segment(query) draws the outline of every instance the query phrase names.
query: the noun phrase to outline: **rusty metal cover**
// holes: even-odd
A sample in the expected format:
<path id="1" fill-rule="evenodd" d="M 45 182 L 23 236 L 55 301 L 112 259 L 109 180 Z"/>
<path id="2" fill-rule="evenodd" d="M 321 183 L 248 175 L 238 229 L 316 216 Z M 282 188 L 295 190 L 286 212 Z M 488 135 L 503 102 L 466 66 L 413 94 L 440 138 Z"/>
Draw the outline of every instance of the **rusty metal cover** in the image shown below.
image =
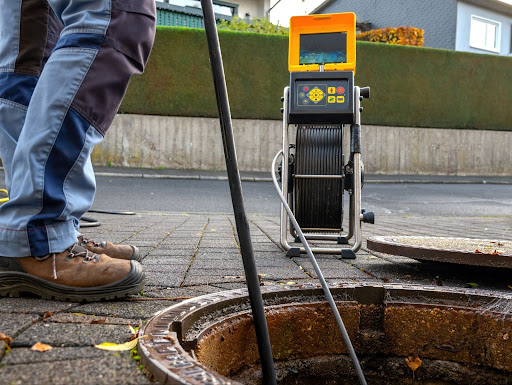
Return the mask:
<path id="1" fill-rule="evenodd" d="M 407 257 L 418 260 L 433 261 L 466 265 L 481 266 L 504 268 L 512 269 L 512 254 L 509 250 L 511 242 L 507 241 L 496 240 L 461 238 L 433 237 L 405 236 L 377 236 L 367 239 L 367 248 L 372 251 L 393 255 L 398 255 Z M 437 244 L 439 247 L 433 246 Z"/>

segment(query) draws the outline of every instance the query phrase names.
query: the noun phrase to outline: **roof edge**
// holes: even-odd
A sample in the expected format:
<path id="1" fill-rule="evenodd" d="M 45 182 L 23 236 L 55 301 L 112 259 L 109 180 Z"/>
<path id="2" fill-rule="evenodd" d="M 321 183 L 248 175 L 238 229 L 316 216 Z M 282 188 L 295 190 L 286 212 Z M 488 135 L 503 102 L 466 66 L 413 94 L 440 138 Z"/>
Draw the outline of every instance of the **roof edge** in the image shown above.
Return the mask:
<path id="1" fill-rule="evenodd" d="M 503 2 L 498 0 L 459 0 L 457 1 L 477 6 L 500 13 L 504 14 L 508 16 L 512 17 L 512 5 Z"/>

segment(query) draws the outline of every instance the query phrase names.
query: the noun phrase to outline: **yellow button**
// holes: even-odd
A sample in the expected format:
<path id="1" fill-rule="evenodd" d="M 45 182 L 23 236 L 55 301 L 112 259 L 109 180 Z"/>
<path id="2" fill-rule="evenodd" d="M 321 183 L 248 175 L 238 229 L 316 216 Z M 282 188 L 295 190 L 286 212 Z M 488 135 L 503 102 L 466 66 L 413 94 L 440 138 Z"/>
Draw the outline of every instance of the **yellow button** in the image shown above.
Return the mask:
<path id="1" fill-rule="evenodd" d="M 328 94 L 335 94 L 336 92 L 336 88 L 334 87 L 328 87 Z"/>
<path id="2" fill-rule="evenodd" d="M 344 103 L 345 99 L 345 97 L 343 96 L 337 96 L 337 103 Z"/>
<path id="3" fill-rule="evenodd" d="M 336 101 L 336 97 L 334 96 L 328 96 L 328 103 L 335 103 Z"/>
<path id="4" fill-rule="evenodd" d="M 308 97 L 314 102 L 318 102 L 323 99 L 324 95 L 324 93 L 321 89 L 315 88 L 309 92 Z"/>

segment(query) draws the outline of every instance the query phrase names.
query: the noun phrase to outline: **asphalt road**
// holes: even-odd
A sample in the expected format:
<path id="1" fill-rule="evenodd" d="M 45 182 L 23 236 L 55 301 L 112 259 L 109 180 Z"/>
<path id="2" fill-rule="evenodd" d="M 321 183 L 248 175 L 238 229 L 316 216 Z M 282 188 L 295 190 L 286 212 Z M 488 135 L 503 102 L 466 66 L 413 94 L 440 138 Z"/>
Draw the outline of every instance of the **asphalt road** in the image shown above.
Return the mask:
<path id="1" fill-rule="evenodd" d="M 366 183 L 363 189 L 362 206 L 378 215 L 391 215 L 395 214 L 408 215 L 503 216 L 512 215 L 512 185 L 472 184 L 418 184 L 396 183 Z M 153 211 L 226 213 L 232 213 L 228 181 L 196 180 L 179 180 L 113 177 L 97 177 L 97 193 L 93 208 L 106 210 Z M 243 187 L 246 209 L 248 213 L 279 214 L 279 201 L 272 183 L 266 182 L 244 182 Z"/>
<path id="2" fill-rule="evenodd" d="M 440 215 L 463 216 L 512 216 L 512 185 L 504 184 L 455 184 L 387 183 L 366 183 L 363 189 L 362 206 L 377 215 Z M 158 211 L 206 213 L 232 213 L 228 181 L 136 178 L 128 177 L 113 177 L 97 176 L 97 193 L 92 209 L 118 211 Z M 247 213 L 279 214 L 279 201 L 272 182 L 242 182 Z M 4 188 L 3 172 L 0 172 L 0 188 Z"/>

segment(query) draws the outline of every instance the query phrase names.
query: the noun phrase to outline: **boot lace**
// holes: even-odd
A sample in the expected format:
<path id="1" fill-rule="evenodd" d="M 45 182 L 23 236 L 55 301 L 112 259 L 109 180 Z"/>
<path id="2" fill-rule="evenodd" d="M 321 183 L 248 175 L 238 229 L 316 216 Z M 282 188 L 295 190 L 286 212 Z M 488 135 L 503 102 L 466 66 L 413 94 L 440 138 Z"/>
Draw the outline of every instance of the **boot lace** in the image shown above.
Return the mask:
<path id="1" fill-rule="evenodd" d="M 98 262 L 100 258 L 100 255 L 91 252 L 86 249 L 81 247 L 77 247 L 79 244 L 75 244 L 70 247 L 66 250 L 70 253 L 64 260 L 69 261 L 74 258 L 78 257 L 83 259 L 82 263 L 88 263 L 91 261 Z M 44 261 L 52 257 L 52 269 L 53 277 L 56 281 L 57 277 L 56 266 L 56 255 L 61 253 L 51 253 L 45 256 L 35 257 L 36 261 Z"/>
<path id="2" fill-rule="evenodd" d="M 97 242 L 93 240 L 91 240 L 87 238 L 82 234 L 81 233 L 78 237 L 78 244 L 81 246 L 85 246 L 88 244 L 93 244 L 94 247 L 104 247 L 106 246 L 106 242 Z"/>

